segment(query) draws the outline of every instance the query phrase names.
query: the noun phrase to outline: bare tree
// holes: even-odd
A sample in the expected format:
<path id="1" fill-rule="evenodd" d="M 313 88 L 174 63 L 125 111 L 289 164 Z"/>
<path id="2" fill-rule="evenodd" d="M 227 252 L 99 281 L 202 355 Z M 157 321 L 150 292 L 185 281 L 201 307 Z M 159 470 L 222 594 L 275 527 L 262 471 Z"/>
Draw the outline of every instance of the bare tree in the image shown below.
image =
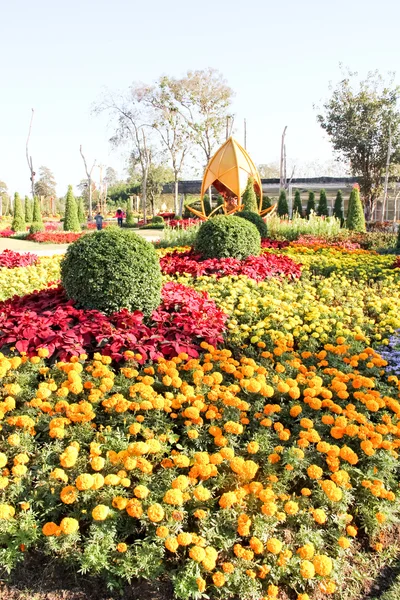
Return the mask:
<path id="1" fill-rule="evenodd" d="M 142 177 L 142 201 L 144 222 L 146 223 L 147 181 L 151 161 L 150 134 L 153 126 L 148 121 L 147 107 L 142 101 L 142 88 L 134 84 L 127 94 L 116 97 L 109 91 L 105 93 L 101 102 L 94 107 L 95 114 L 99 114 L 106 111 L 109 114 L 116 125 L 115 133 L 110 140 L 113 145 L 117 146 L 131 141 L 133 145 L 133 154 L 140 166 Z"/>
<path id="2" fill-rule="evenodd" d="M 32 156 L 29 156 L 29 149 L 28 149 L 32 126 L 34 114 L 34 110 L 32 107 L 32 111 L 28 134 L 26 145 L 26 155 L 28 166 L 30 170 L 31 189 L 32 197 L 33 199 L 35 194 L 34 190 L 34 186 L 35 184 L 34 180 L 36 173 L 34 172 L 33 165 Z"/>
<path id="3" fill-rule="evenodd" d="M 295 170 L 295 166 L 293 167 L 291 175 L 288 182 L 287 175 L 287 164 L 286 147 L 285 138 L 287 129 L 286 125 L 282 133 L 281 144 L 280 169 L 280 189 L 288 190 L 290 186 L 293 179 Z"/>
<path id="4" fill-rule="evenodd" d="M 92 174 L 96 164 L 96 159 L 95 159 L 91 168 L 89 172 L 86 160 L 84 154 L 83 155 L 82 145 L 80 145 L 80 153 L 82 157 L 84 164 L 87 177 L 88 185 L 88 216 L 89 220 L 92 220 Z"/>

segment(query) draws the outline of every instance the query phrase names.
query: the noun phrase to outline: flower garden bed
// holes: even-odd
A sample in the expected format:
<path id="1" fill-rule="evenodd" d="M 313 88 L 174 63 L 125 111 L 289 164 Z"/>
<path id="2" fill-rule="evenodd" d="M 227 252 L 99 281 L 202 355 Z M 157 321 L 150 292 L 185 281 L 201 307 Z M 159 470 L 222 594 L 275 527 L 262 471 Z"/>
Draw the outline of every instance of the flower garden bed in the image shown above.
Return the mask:
<path id="1" fill-rule="evenodd" d="M 398 521 L 400 508 L 398 454 L 400 443 L 400 383 L 396 364 L 400 323 L 400 268 L 393 268 L 394 258 L 314 239 L 310 244 L 265 244 L 262 256 L 244 261 L 201 261 L 189 250 L 159 252 L 164 275 L 163 302 L 150 318 L 125 311 L 109 316 L 76 308 L 57 284 L 60 258 L 40 259 L 31 266 L 0 269 L 0 283 L 3 302 L 0 306 L 1 435 L 0 440 L 0 562 L 7 570 L 36 549 L 83 572 L 101 576 L 111 585 L 137 577 L 171 579 L 176 598 L 222 598 L 302 600 L 327 598 L 361 600 L 362 596 L 349 596 L 349 588 L 355 589 L 351 565 L 356 561 L 387 563 L 400 549 L 390 542 L 390 531 Z"/>

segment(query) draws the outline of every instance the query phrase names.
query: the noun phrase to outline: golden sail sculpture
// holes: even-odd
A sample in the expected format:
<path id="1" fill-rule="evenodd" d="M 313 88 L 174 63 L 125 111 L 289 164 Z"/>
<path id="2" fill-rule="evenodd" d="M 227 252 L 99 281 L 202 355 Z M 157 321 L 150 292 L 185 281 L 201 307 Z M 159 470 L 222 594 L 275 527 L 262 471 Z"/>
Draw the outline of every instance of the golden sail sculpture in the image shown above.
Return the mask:
<path id="1" fill-rule="evenodd" d="M 230 137 L 219 149 L 210 160 L 206 168 L 202 182 L 201 193 L 201 212 L 189 206 L 187 208 L 197 216 L 204 220 L 206 220 L 222 207 L 218 205 L 208 216 L 206 213 L 203 199 L 206 190 L 212 186 L 221 194 L 224 200 L 222 208 L 225 214 L 232 214 L 243 209 L 242 196 L 250 176 L 254 179 L 254 188 L 256 193 L 259 197 L 259 214 L 262 216 L 274 210 L 275 206 L 262 210 L 262 186 L 260 177 L 257 168 L 247 152 L 233 137 Z"/>

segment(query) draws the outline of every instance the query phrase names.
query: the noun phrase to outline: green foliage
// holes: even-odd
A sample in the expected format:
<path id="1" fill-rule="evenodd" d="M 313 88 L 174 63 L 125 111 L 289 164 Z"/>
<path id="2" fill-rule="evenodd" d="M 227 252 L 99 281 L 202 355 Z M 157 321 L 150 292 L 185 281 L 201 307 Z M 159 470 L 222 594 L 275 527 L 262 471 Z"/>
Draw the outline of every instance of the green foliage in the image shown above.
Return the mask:
<path id="1" fill-rule="evenodd" d="M 257 228 L 259 232 L 262 239 L 268 237 L 268 229 L 266 224 L 262 217 L 258 214 L 253 212 L 245 211 L 238 211 L 234 216 L 240 217 L 245 219 L 249 221 L 254 224 Z"/>
<path id="2" fill-rule="evenodd" d="M 344 220 L 344 210 L 342 192 L 339 190 L 337 193 L 335 200 L 333 214 L 336 218 L 340 220 L 341 224 L 343 224 Z"/>
<path id="3" fill-rule="evenodd" d="M 133 227 L 135 224 L 135 220 L 132 208 L 132 203 L 130 199 L 128 199 L 127 206 L 126 217 L 125 222 L 126 226 Z"/>
<path id="4" fill-rule="evenodd" d="M 82 224 L 86 222 L 86 220 L 83 202 L 83 198 L 81 197 L 80 197 L 78 202 L 77 209 L 78 219 L 80 224 Z"/>
<path id="5" fill-rule="evenodd" d="M 320 191 L 319 204 L 318 202 L 317 215 L 320 216 L 329 216 L 329 212 L 328 207 L 326 192 L 323 188 Z"/>
<path id="6" fill-rule="evenodd" d="M 340 229 L 340 221 L 333 217 L 327 217 L 323 219 L 313 214 L 308 220 L 302 218 L 295 212 L 291 220 L 282 220 L 276 215 L 271 216 L 268 220 L 268 237 L 274 239 L 292 241 L 297 239 L 303 235 L 310 235 L 318 237 L 325 237 L 329 238 L 339 233 Z"/>
<path id="7" fill-rule="evenodd" d="M 27 224 L 32 222 L 33 218 L 33 206 L 32 202 L 28 196 L 25 196 L 24 206 L 25 216 L 25 221 Z"/>
<path id="8" fill-rule="evenodd" d="M 159 261 L 153 245 L 131 231 L 112 227 L 87 235 L 85 235 L 69 246 L 61 267 L 61 280 L 68 296 L 76 301 L 78 306 L 110 313 L 126 308 L 130 310 L 139 310 L 148 315 L 160 304 L 161 280 Z"/>
<path id="9" fill-rule="evenodd" d="M 253 212 L 258 214 L 258 206 L 257 197 L 254 188 L 254 178 L 249 176 L 245 191 L 244 191 L 242 198 L 243 210 L 247 212 Z"/>
<path id="10" fill-rule="evenodd" d="M 13 220 L 11 225 L 11 229 L 16 232 L 25 231 L 26 224 L 25 223 L 24 213 L 22 205 L 21 199 L 17 191 L 14 196 L 14 203 Z"/>
<path id="11" fill-rule="evenodd" d="M 198 233 L 195 243 L 195 250 L 206 258 L 221 258 L 230 257 L 242 259 L 250 255 L 258 255 L 260 251 L 261 238 L 256 226 L 245 219 L 239 219 L 232 215 L 228 216 L 219 215 L 214 218 L 202 224 Z"/>
<path id="12" fill-rule="evenodd" d="M 277 209 L 277 213 L 279 217 L 284 217 L 289 215 L 289 211 L 287 199 L 285 190 L 281 190 L 278 201 Z"/>
<path id="13" fill-rule="evenodd" d="M 309 195 L 306 210 L 306 214 L 307 218 L 309 218 L 311 213 L 311 211 L 315 212 L 315 193 L 311 191 L 310 190 Z"/>
<path id="14" fill-rule="evenodd" d="M 66 197 L 65 209 L 64 220 L 63 225 L 64 231 L 73 231 L 77 232 L 81 231 L 81 226 L 80 222 L 78 218 L 78 211 L 76 201 L 73 194 L 72 185 L 69 185 Z"/>
<path id="15" fill-rule="evenodd" d="M 164 221 L 163 217 L 159 216 L 155 216 L 151 219 L 151 223 L 156 224 L 163 224 L 164 222 Z"/>
<path id="16" fill-rule="evenodd" d="M 213 214 L 223 214 L 223 212 L 222 208 L 224 204 L 224 199 L 222 195 L 220 194 L 218 194 L 217 198 L 217 202 L 216 207 L 222 207 Z"/>
<path id="17" fill-rule="evenodd" d="M 365 232 L 366 230 L 365 219 L 363 207 L 361 202 L 360 195 L 358 187 L 354 187 L 352 190 L 349 201 L 347 217 L 346 222 L 346 227 L 350 230 L 358 232 Z"/>
<path id="18" fill-rule="evenodd" d="M 211 212 L 212 209 L 211 206 L 210 200 L 208 195 L 205 195 L 203 198 L 204 210 L 206 215 L 208 216 Z"/>
<path id="19" fill-rule="evenodd" d="M 32 222 L 39 223 L 43 223 L 41 211 L 41 207 L 39 198 L 35 195 L 33 205 L 33 209 Z"/>
<path id="20" fill-rule="evenodd" d="M 300 192 L 301 191 L 297 190 L 295 192 L 295 196 L 293 205 L 293 209 L 292 211 L 293 215 L 296 214 L 301 217 L 302 217 L 303 212 L 301 198 Z"/>
<path id="21" fill-rule="evenodd" d="M 272 201 L 270 197 L 266 195 L 263 195 L 262 202 L 262 209 L 263 211 L 272 206 Z"/>
<path id="22" fill-rule="evenodd" d="M 397 231 L 397 238 L 396 247 L 400 249 L 400 226 L 399 224 Z"/>
<path id="23" fill-rule="evenodd" d="M 44 226 L 43 223 L 39 222 L 32 222 L 30 226 L 29 234 L 34 234 L 40 232 L 44 230 Z"/>
<path id="24" fill-rule="evenodd" d="M 155 244 L 157 248 L 170 248 L 188 246 L 193 246 L 199 230 L 201 225 L 194 225 L 190 227 L 184 228 L 179 227 L 173 228 L 166 224 L 164 227 L 164 232 L 163 239 L 156 242 Z"/>

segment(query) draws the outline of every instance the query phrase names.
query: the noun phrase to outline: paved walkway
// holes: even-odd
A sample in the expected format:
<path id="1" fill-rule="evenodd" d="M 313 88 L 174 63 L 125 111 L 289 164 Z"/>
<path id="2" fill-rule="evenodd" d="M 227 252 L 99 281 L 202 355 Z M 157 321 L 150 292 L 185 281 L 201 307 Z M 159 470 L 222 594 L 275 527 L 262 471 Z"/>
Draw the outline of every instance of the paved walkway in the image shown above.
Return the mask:
<path id="1" fill-rule="evenodd" d="M 68 247 L 68 244 L 41 244 L 25 240 L 20 240 L 9 238 L 0 238 L 0 252 L 7 249 L 23 253 L 27 252 L 31 252 L 41 256 L 46 256 L 64 253 Z M 163 237 L 163 230 L 148 230 L 135 230 L 135 232 L 149 241 L 155 241 Z"/>

